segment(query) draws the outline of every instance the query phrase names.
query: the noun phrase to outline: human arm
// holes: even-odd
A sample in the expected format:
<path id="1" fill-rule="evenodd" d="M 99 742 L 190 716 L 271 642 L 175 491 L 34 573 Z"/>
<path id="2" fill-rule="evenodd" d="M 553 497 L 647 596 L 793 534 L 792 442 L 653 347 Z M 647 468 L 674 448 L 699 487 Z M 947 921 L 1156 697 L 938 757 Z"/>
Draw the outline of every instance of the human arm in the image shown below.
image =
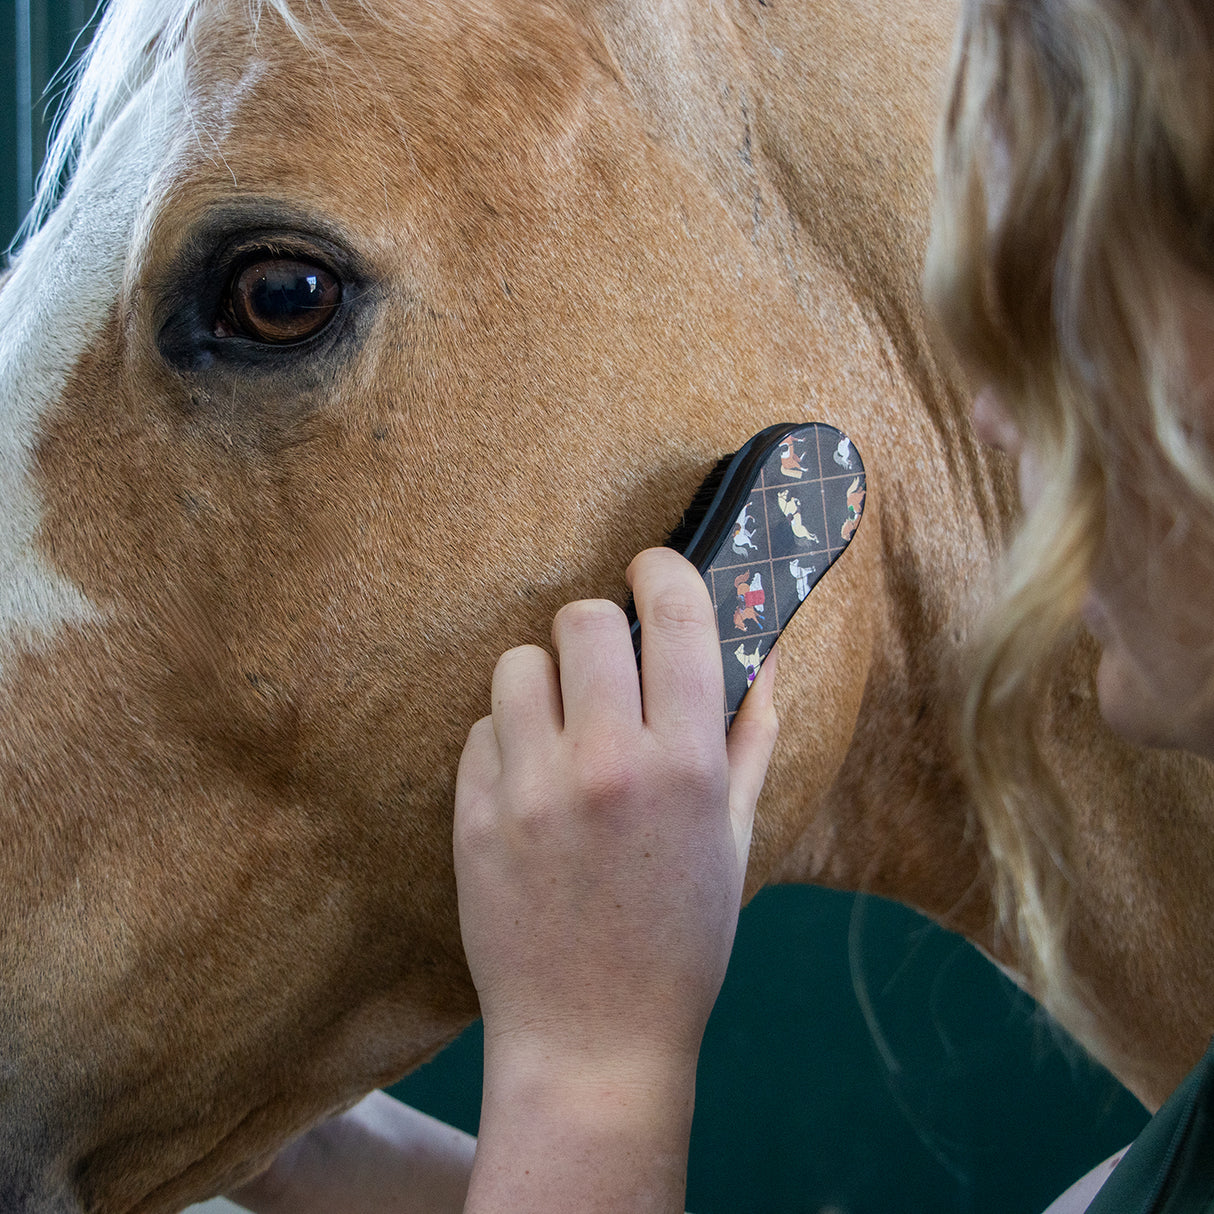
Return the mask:
<path id="1" fill-rule="evenodd" d="M 479 1141 L 466 1210 L 682 1211 L 697 1054 L 705 1024 L 723 979 L 737 919 L 754 809 L 776 733 L 769 662 L 725 740 L 721 662 L 713 611 L 701 579 L 687 562 L 668 550 L 650 550 L 629 567 L 644 639 L 640 686 L 624 613 L 603 602 L 575 603 L 559 612 L 552 629 L 558 663 L 533 646 L 504 654 L 493 679 L 493 715 L 474 726 L 461 762 L 456 801 L 455 855 L 463 937 L 485 1022 L 485 1085 Z"/>
<path id="2" fill-rule="evenodd" d="M 267 1172 L 228 1196 L 257 1214 L 457 1214 L 463 1207 L 476 1141 L 473 1137 L 379 1092 L 373 1092 L 352 1109 L 319 1125 L 283 1150 Z"/>

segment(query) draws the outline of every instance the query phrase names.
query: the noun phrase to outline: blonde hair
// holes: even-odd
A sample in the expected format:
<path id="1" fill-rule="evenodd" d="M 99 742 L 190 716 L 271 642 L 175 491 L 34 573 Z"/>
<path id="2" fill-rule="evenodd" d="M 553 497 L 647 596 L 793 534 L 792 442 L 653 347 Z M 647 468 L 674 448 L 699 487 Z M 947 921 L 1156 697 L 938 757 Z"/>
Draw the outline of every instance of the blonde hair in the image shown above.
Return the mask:
<path id="1" fill-rule="evenodd" d="M 1134 463 L 1139 479 L 1184 478 L 1214 510 L 1214 483 L 1205 438 L 1181 417 L 1185 386 L 1178 285 L 1185 277 L 1214 281 L 1214 7 L 1205 0 L 967 0 L 962 14 L 938 157 L 938 193 L 925 282 L 929 304 L 977 382 L 995 390 L 1038 460 L 1042 496 L 1029 510 L 1007 556 L 1002 587 L 977 644 L 972 682 L 963 712 L 962 747 L 995 869 L 1000 922 L 1012 933 L 1037 991 L 1050 1006 L 1076 1003 L 1065 950 L 1069 905 L 1069 828 L 1065 800 L 1044 757 L 1037 724 L 1049 669 L 1072 630 L 1103 540 L 1106 502 Z"/>

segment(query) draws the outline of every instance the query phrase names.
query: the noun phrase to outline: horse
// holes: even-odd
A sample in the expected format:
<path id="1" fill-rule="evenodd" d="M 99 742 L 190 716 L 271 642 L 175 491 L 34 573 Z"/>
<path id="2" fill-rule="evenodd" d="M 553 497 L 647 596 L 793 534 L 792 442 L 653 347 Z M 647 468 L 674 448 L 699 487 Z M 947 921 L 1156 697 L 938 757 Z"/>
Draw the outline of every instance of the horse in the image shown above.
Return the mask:
<path id="1" fill-rule="evenodd" d="M 630 556 L 663 538 L 717 457 L 772 422 L 825 419 L 849 435 L 868 470 L 865 518 L 849 550 L 786 631 L 779 698 L 782 733 L 757 818 L 747 888 L 800 880 L 896 897 L 969 937 L 1013 974 L 1024 961 L 995 920 L 990 866 L 950 741 L 968 637 L 1016 508 L 1012 477 L 972 436 L 965 378 L 934 339 L 917 286 L 931 207 L 933 137 L 955 19 L 949 1 L 740 0 L 111 0 L 49 161 L 41 203 L 0 291 L 0 1210 L 165 1213 L 252 1176 L 292 1136 L 419 1064 L 478 1013 L 458 934 L 449 835 L 455 768 L 469 725 L 486 711 L 492 663 L 511 644 L 544 641 L 555 609 L 577 596 L 618 596 Z M 1148 1104 L 1157 1103 L 1198 1056 L 1211 1029 L 1209 769 L 1195 761 L 1127 748 L 1103 728 L 1091 691 L 1092 646 L 1080 639 L 1056 669 L 1040 720 L 1079 832 L 1070 956 L 1099 1013 L 1083 1040 Z"/>
<path id="2" fill-rule="evenodd" d="M 764 628 L 761 613 L 766 598 L 761 583 L 761 574 L 756 574 L 752 583 L 750 572 L 748 571 L 734 578 L 737 602 L 733 618 L 734 630 L 744 631 L 748 622 L 754 622 L 760 631 Z"/>

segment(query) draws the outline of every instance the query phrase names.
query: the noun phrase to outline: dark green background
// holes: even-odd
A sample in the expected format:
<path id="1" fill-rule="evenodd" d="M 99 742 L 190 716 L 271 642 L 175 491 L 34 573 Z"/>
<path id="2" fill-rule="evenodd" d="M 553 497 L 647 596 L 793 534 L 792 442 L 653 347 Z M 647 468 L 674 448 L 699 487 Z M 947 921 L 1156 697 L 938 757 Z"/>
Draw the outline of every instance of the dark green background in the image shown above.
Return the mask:
<path id="1" fill-rule="evenodd" d="M 696 1214 L 936 1214 L 1036 1214 L 1077 1176 L 1133 1137 L 1146 1118 L 1141 1108 L 1111 1077 L 1088 1062 L 1033 1005 L 963 940 L 884 900 L 800 887 L 765 890 L 743 913 L 729 972 L 702 1049 L 687 1203 Z M 396 1094 L 474 1132 L 479 1099 L 480 1033 L 477 1025 L 443 1054 L 392 1090 Z"/>
<path id="2" fill-rule="evenodd" d="M 1063 1041 L 1036 1009 L 969 946 L 910 912 L 879 900 L 803 888 L 781 888 L 763 893 L 743 914 L 734 959 L 703 1048 L 688 1197 L 689 1208 L 702 1214 L 797 1211 L 819 1214 L 969 1214 L 1034 1214 L 1080 1173 L 1132 1138 L 1145 1118 L 1137 1103 Z M 7 242 L 23 214 L 48 130 L 46 88 L 92 10 L 85 0 L 0 0 L 0 242 Z M 480 1036 L 475 1026 L 444 1054 L 393 1089 L 403 1097 L 474 1132 L 479 1104 Z"/>

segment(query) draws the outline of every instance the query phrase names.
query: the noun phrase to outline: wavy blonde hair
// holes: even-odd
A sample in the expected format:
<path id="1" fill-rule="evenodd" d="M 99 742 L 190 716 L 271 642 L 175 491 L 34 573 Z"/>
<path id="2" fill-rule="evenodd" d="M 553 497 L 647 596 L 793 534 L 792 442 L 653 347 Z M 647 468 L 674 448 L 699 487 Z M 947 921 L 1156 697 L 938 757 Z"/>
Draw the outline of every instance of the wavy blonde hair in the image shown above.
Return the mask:
<path id="1" fill-rule="evenodd" d="M 1214 6 L 1207 0 L 965 0 L 938 153 L 938 193 L 925 280 L 929 304 L 976 381 L 995 390 L 1040 464 L 1042 491 L 1009 549 L 1001 588 L 977 643 L 972 681 L 963 712 L 962 747 L 994 863 L 1000 920 L 1015 939 L 1037 992 L 1051 1005 L 1076 1002 L 1065 950 L 1069 903 L 1069 815 L 1042 751 L 1036 724 L 1050 666 L 1072 630 L 1104 537 L 1106 507 L 1133 459 L 1137 477 L 1183 477 L 1214 510 L 1214 482 L 1206 439 L 1183 417 L 1186 388 L 1177 283 L 1187 277 L 1214 283 Z"/>

